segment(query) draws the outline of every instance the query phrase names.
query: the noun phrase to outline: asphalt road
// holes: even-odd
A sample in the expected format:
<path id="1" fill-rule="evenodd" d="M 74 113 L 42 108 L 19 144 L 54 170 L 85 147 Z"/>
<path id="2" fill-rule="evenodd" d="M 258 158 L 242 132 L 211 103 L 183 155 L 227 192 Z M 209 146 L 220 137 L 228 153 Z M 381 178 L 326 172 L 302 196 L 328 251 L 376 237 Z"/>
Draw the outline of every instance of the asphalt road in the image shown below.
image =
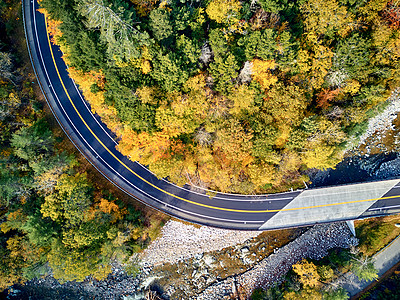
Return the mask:
<path id="1" fill-rule="evenodd" d="M 212 198 L 206 194 L 206 190 L 189 186 L 179 187 L 163 179 L 159 179 L 139 163 L 133 162 L 116 150 L 116 143 L 112 134 L 97 116 L 92 115 L 88 104 L 84 99 L 78 88 L 70 78 L 59 47 L 51 44 L 46 28 L 45 16 L 37 11 L 38 5 L 36 1 L 23 0 L 24 22 L 28 45 L 35 72 L 43 92 L 52 111 L 62 128 L 74 144 L 93 165 L 101 173 L 118 187 L 130 195 L 154 208 L 181 219 L 201 224 L 218 227 L 234 229 L 257 230 L 275 215 L 285 211 L 285 207 L 303 192 L 297 191 L 267 195 L 245 195 L 217 193 Z M 317 223 L 351 219 L 364 213 L 364 209 L 354 215 L 325 219 L 323 215 L 317 221 L 304 217 L 297 226 L 309 225 Z M 375 210 L 368 210 L 367 215 L 377 215 L 394 212 L 382 209 L 381 199 L 370 199 L 366 198 L 358 201 L 371 202 L 371 205 L 376 205 Z M 313 203 L 299 208 L 291 208 L 286 210 L 300 210 L 306 216 L 308 210 L 326 205 L 326 209 L 337 208 L 341 203 L 318 204 Z M 270 224 L 261 229 L 284 228 L 285 224 L 280 224 L 276 226 Z M 390 199 L 390 205 L 400 207 L 400 200 Z M 400 189 L 394 188 L 394 192 L 400 194 Z"/>

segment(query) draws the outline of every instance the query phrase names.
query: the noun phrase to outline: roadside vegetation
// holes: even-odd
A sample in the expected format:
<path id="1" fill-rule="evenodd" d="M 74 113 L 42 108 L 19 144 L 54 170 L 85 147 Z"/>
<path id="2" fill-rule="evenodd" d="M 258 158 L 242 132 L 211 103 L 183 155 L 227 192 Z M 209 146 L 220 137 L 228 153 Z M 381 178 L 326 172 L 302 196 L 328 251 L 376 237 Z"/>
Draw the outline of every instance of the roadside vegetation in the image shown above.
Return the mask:
<path id="1" fill-rule="evenodd" d="M 351 271 L 361 280 L 370 280 L 378 278 L 377 272 L 374 267 L 371 259 L 360 253 L 358 249 L 353 247 L 349 250 L 339 249 L 334 249 L 330 251 L 329 255 L 320 260 L 305 259 L 292 266 L 292 270 L 286 275 L 285 280 L 281 285 L 273 287 L 265 291 L 261 289 L 255 290 L 251 298 L 252 300 L 275 299 L 283 299 L 287 300 L 296 299 L 311 299 L 315 300 L 319 299 L 328 300 L 342 300 L 349 299 L 348 293 L 341 286 L 341 277 L 346 273 Z"/>
<path id="2" fill-rule="evenodd" d="M 370 300 L 374 299 L 385 300 L 396 299 L 400 298 L 400 269 L 399 264 L 397 266 L 389 276 L 380 281 L 370 289 L 361 295 L 356 299 L 365 300 Z"/>
<path id="3" fill-rule="evenodd" d="M 368 219 L 355 221 L 356 234 L 360 241 L 360 250 L 364 255 L 371 256 L 375 254 L 380 250 L 386 246 L 398 236 L 400 235 L 400 228 L 396 227 L 396 224 L 400 223 L 400 215 L 395 215 L 393 216 L 370 218 Z"/>
<path id="4" fill-rule="evenodd" d="M 386 246 L 400 234 L 400 229 L 394 225 L 399 223 L 400 217 L 397 215 L 384 217 L 364 219 L 355 222 L 356 234 L 359 241 L 358 247 L 347 250 L 338 248 L 330 251 L 329 255 L 320 260 L 304 259 L 293 266 L 291 271 L 286 275 L 285 280 L 281 285 L 271 288 L 265 291 L 261 289 L 254 291 L 252 299 L 333 299 L 338 300 L 345 299 L 349 299 L 349 295 L 341 286 L 341 277 L 346 273 L 350 271 L 354 273 L 359 279 L 369 280 L 378 279 L 377 273 L 370 258 Z M 398 269 L 389 278 L 385 279 L 370 290 L 363 294 L 360 299 L 387 299 L 392 298 L 398 293 L 397 288 L 400 283 L 400 279 Z"/>
<path id="5" fill-rule="evenodd" d="M 41 5 L 48 15 L 49 27 L 55 42 L 61 45 L 72 77 L 76 80 L 92 107 L 120 138 L 118 147 L 122 153 L 143 164 L 160 177 L 166 177 L 179 184 L 189 183 L 199 186 L 225 191 L 246 193 L 279 191 L 302 185 L 307 179 L 303 170 L 310 168 L 323 169 L 333 167 L 341 160 L 344 149 L 365 129 L 368 119 L 384 107 L 391 90 L 399 85 L 400 22 L 398 1 L 378 0 L 363 1 L 345 0 L 309 1 L 265 0 L 251 1 L 225 0 L 191 1 L 125 0 L 40 0 Z"/>
<path id="6" fill-rule="evenodd" d="M 116 261 L 123 264 L 135 253 L 145 247 L 157 231 L 158 222 L 144 217 L 140 211 L 116 198 L 113 194 L 95 184 L 96 180 L 85 171 L 91 169 L 73 153 L 63 150 L 69 142 L 59 129 L 51 130 L 49 112 L 44 110 L 44 103 L 38 99 L 35 93 L 40 91 L 33 80 L 35 80 L 31 70 L 23 32 L 20 0 L 0 1 L 0 230 L 0 291 L 14 284 L 50 273 L 61 282 L 69 280 L 82 281 L 87 275 L 97 279 L 104 279 L 111 271 L 111 262 Z M 134 273 L 134 267 L 129 263 L 129 270 Z"/>

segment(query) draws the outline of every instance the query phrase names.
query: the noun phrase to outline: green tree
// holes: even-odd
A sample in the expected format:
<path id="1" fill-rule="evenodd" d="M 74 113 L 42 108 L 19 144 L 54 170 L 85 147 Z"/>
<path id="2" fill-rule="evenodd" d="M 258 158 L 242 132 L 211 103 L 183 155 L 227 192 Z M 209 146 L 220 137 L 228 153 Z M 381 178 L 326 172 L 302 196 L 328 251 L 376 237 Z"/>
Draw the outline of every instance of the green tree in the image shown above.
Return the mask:
<path id="1" fill-rule="evenodd" d="M 154 60 L 154 69 L 151 73 L 152 78 L 158 81 L 163 88 L 165 90 L 169 92 L 179 90 L 183 83 L 189 78 L 189 74 L 186 70 L 182 68 L 180 59 L 176 55 L 172 53 L 168 53 L 165 55 L 160 52 L 158 52 Z"/>
<path id="2" fill-rule="evenodd" d="M 260 4 L 263 10 L 267 12 L 278 13 L 285 8 L 285 7 L 288 3 L 288 1 L 286 0 L 259 0 L 259 4 Z"/>
<path id="3" fill-rule="evenodd" d="M 321 279 L 325 281 L 328 280 L 329 280 L 334 276 L 334 272 L 332 268 L 328 265 L 317 266 L 318 275 L 319 274 Z"/>
<path id="4" fill-rule="evenodd" d="M 362 80 L 368 77 L 371 71 L 369 66 L 368 68 L 370 57 L 370 41 L 363 37 L 358 33 L 356 33 L 345 39 L 340 40 L 335 50 L 334 49 L 335 54 L 333 62 L 333 69 L 339 71 L 347 75 L 347 77 Z"/>
<path id="5" fill-rule="evenodd" d="M 38 161 L 30 162 L 30 166 L 34 173 L 34 182 L 33 186 L 37 191 L 42 193 L 47 194 L 52 192 L 54 187 L 57 183 L 61 175 L 68 171 L 72 166 L 76 165 L 76 161 L 72 156 L 68 156 L 64 151 L 63 153 L 44 158 Z"/>
<path id="6" fill-rule="evenodd" d="M 38 121 L 32 126 L 22 128 L 13 134 L 11 141 L 11 144 L 14 149 L 14 153 L 19 157 L 26 160 L 31 160 L 34 158 L 38 158 L 48 154 L 53 148 L 52 144 L 53 142 L 51 132 L 44 121 Z"/>
<path id="7" fill-rule="evenodd" d="M 323 293 L 323 295 L 322 299 L 325 300 L 346 300 L 350 298 L 347 291 L 344 288 L 340 287 L 333 290 L 332 289 L 327 292 Z"/>
<path id="8" fill-rule="evenodd" d="M 49 217 L 54 221 L 64 224 L 67 226 L 75 226 L 80 224 L 84 219 L 84 214 L 89 208 L 91 201 L 90 194 L 91 188 L 88 184 L 86 174 L 79 174 L 79 173 L 73 176 L 67 174 L 63 174 L 57 184 L 54 193 L 47 195 L 41 208 L 41 212 L 44 217 Z"/>
<path id="9" fill-rule="evenodd" d="M 12 61 L 12 57 L 10 53 L 6 52 L 1 52 L 0 50 L 0 77 L 2 77 L 8 80 L 14 85 L 16 85 L 17 84 L 13 81 L 15 80 L 15 75 L 13 74 L 14 70 L 14 65 Z"/>
<path id="10" fill-rule="evenodd" d="M 277 35 L 274 29 L 270 28 L 267 28 L 262 31 L 253 31 L 246 35 L 242 37 L 238 40 L 238 46 L 244 48 L 244 54 L 246 60 L 250 61 L 257 57 L 266 60 L 272 60 L 276 58 L 277 50 L 278 46 L 276 41 L 277 39 Z"/>
<path id="11" fill-rule="evenodd" d="M 99 28 L 102 39 L 108 44 L 108 56 L 119 61 L 128 61 L 132 58 L 137 58 L 140 54 L 139 46 L 149 45 L 149 36 L 147 32 L 143 32 L 136 28 L 131 22 L 133 14 L 124 4 L 124 2 L 114 2 L 114 5 L 109 6 L 101 0 L 80 0 L 78 8 L 81 14 L 87 18 L 86 24 L 88 28 Z"/>
<path id="12" fill-rule="evenodd" d="M 236 59 L 234 55 L 230 53 L 225 57 L 217 56 L 214 58 L 214 62 L 210 64 L 210 72 L 213 78 L 216 90 L 221 92 L 225 92 L 229 90 L 233 87 L 233 81 L 237 78 L 238 74 L 239 66 Z"/>
<path id="13" fill-rule="evenodd" d="M 374 280 L 378 278 L 378 272 L 375 267 L 374 264 L 373 259 L 369 257 L 361 257 L 353 256 L 351 260 L 351 270 L 360 280 L 371 281 L 369 280 Z"/>
<path id="14" fill-rule="evenodd" d="M 217 28 L 218 29 L 211 29 L 209 35 L 209 42 L 211 47 L 214 54 L 214 56 L 224 56 L 228 53 L 229 49 L 229 47 L 223 33 L 221 29 Z"/>
<path id="15" fill-rule="evenodd" d="M 100 41 L 97 32 L 78 31 L 75 35 L 75 39 L 74 43 L 68 43 L 69 53 L 69 61 L 71 67 L 75 67 L 85 72 L 89 72 L 91 70 L 98 70 L 103 66 L 105 59 L 104 55 L 105 51 L 104 46 Z"/>
<path id="16" fill-rule="evenodd" d="M 55 223 L 43 218 L 41 214 L 38 211 L 33 214 L 27 217 L 26 222 L 19 228 L 26 233 L 26 237 L 28 238 L 30 243 L 31 243 L 37 247 L 49 248 L 57 236 L 60 229 L 58 225 Z"/>
<path id="17" fill-rule="evenodd" d="M 167 38 L 172 35 L 173 31 L 172 28 L 173 30 L 170 20 L 170 15 L 167 9 L 163 8 L 159 8 L 152 10 L 150 13 L 150 26 L 154 36 L 158 41 L 160 41 Z"/>
<path id="18" fill-rule="evenodd" d="M 107 46 L 100 39 L 100 35 L 98 31 L 92 31 L 88 32 L 87 28 L 84 24 L 82 15 L 76 11 L 76 2 L 73 0 L 44 0 L 39 4 L 48 11 L 54 21 L 55 20 L 61 21 L 59 28 L 62 33 L 62 37 L 57 37 L 57 41 L 64 46 L 63 51 L 68 51 L 68 59 L 70 66 L 75 67 L 86 72 L 93 70 L 97 70 L 103 66 L 104 66 Z"/>
<path id="19" fill-rule="evenodd" d="M 32 179 L 29 175 L 21 176 L 20 170 L 19 170 L 18 166 L 10 163 L 2 163 L 0 160 L 0 202 L 1 206 L 7 207 L 11 204 L 17 203 L 23 198 L 30 194 L 30 187 L 32 183 Z"/>
<path id="20" fill-rule="evenodd" d="M 188 38 L 184 35 L 180 35 L 177 39 L 176 46 L 177 44 L 177 50 L 181 52 L 182 54 L 183 60 L 188 66 L 190 68 L 194 67 L 200 57 L 201 51 L 200 47 L 192 40 Z"/>
<path id="21" fill-rule="evenodd" d="M 155 124 L 155 114 L 156 108 L 153 104 L 143 103 L 137 96 L 133 91 L 133 90 L 119 83 L 117 83 L 108 91 L 106 96 L 109 101 L 112 100 L 114 105 L 118 112 L 118 116 L 123 123 L 128 125 L 137 131 L 150 131 L 154 130 Z"/>

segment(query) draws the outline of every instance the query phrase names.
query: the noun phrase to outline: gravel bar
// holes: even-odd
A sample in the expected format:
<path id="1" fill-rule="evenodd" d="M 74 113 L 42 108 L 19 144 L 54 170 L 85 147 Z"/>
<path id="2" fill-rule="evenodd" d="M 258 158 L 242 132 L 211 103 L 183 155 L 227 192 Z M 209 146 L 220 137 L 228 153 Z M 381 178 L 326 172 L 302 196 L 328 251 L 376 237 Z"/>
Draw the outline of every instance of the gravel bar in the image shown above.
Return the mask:
<path id="1" fill-rule="evenodd" d="M 162 230 L 162 236 L 153 241 L 147 249 L 141 254 L 141 264 L 145 266 L 151 266 L 163 263 L 175 263 L 193 257 L 197 254 L 214 251 L 240 244 L 251 238 L 258 236 L 261 232 L 257 231 L 243 231 L 219 229 L 211 227 L 190 225 L 175 221 L 168 221 Z"/>
<path id="2" fill-rule="evenodd" d="M 252 269 L 242 274 L 217 283 L 209 287 L 201 294 L 196 298 L 199 300 L 208 300 L 227 299 L 234 294 L 237 287 L 241 287 L 249 297 L 254 289 L 259 288 L 267 288 L 282 281 L 285 274 L 291 269 L 292 265 L 298 262 L 304 258 L 320 259 L 328 254 L 328 250 L 336 247 L 347 248 L 351 245 L 358 245 L 358 239 L 353 236 L 345 222 L 317 225 L 309 230 L 292 242 L 281 248 L 263 260 Z"/>

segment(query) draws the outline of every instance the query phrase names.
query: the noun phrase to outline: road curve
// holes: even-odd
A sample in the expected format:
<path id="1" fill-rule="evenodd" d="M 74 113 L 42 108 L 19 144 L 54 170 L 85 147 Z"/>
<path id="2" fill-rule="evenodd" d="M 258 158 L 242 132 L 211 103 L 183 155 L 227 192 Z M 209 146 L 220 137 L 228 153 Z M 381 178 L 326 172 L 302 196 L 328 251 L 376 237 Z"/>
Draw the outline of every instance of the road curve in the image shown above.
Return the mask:
<path id="1" fill-rule="evenodd" d="M 69 76 L 59 47 L 51 44 L 44 15 L 37 11 L 38 5 L 36 0 L 23 0 L 24 23 L 28 47 L 34 69 L 43 93 L 55 117 L 69 138 L 94 167 L 119 188 L 144 203 L 175 217 L 199 224 L 230 229 L 253 230 L 265 230 L 308 225 L 318 223 L 352 219 L 361 217 L 395 213 L 400 209 L 400 188 L 397 188 L 400 180 L 385 181 L 381 183 L 350 185 L 341 187 L 309 190 L 266 195 L 246 195 L 219 193 L 212 193 L 212 196 L 207 195 L 207 191 L 189 186 L 179 187 L 163 179 L 159 179 L 139 163 L 131 161 L 116 149 L 117 144 L 112 134 L 97 116 L 93 115 L 88 104 L 73 81 Z"/>

